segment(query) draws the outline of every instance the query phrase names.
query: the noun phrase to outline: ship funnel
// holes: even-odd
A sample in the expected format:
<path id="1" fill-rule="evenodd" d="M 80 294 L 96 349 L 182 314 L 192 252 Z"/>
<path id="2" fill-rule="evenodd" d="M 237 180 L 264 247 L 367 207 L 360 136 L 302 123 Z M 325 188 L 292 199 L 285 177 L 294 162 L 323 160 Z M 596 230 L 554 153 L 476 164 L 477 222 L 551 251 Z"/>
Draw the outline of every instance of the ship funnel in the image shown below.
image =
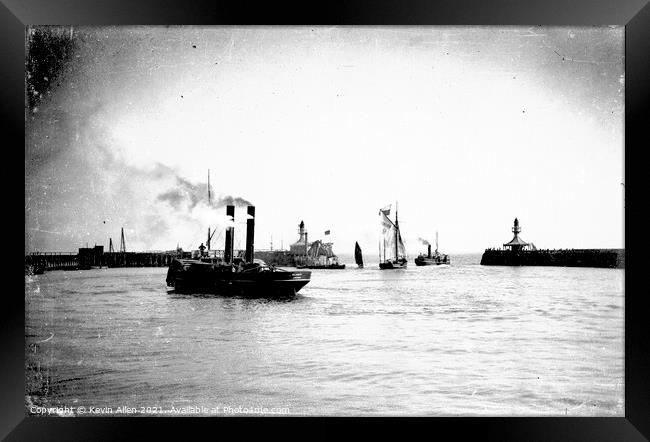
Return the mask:
<path id="1" fill-rule="evenodd" d="M 255 216 L 255 206 L 247 206 L 247 213 L 249 216 L 246 223 L 246 240 L 245 261 L 248 263 L 253 263 L 254 257 L 254 238 Z"/>
<path id="2" fill-rule="evenodd" d="M 428 248 L 428 258 L 431 258 L 432 257 L 431 252 L 431 246 L 429 243 Z"/>
<path id="3" fill-rule="evenodd" d="M 232 263 L 233 256 L 234 252 L 234 226 L 229 226 L 226 230 L 225 242 L 224 253 L 224 261 L 227 263 Z M 234 223 L 234 219 L 235 205 L 226 205 L 226 214 L 228 217 L 232 217 Z"/>

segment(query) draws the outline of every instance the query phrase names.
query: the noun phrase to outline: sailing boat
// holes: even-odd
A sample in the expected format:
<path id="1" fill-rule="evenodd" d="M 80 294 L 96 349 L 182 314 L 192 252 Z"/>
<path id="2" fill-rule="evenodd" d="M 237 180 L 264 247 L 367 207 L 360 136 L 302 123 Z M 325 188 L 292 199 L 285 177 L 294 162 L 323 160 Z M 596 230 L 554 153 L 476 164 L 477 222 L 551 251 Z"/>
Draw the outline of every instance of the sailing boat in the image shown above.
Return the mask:
<path id="1" fill-rule="evenodd" d="M 359 268 L 363 268 L 364 267 L 361 249 L 358 243 L 359 242 L 355 242 L 355 261 Z"/>
<path id="2" fill-rule="evenodd" d="M 390 213 L 390 206 L 386 209 L 381 209 L 379 213 L 381 217 L 383 242 L 383 258 L 382 255 L 382 243 L 380 240 L 380 261 L 379 265 L 380 269 L 387 269 L 406 268 L 407 264 L 406 253 L 404 244 L 401 235 L 398 222 L 397 209 L 396 203 L 395 220 L 394 224 L 388 217 Z"/>

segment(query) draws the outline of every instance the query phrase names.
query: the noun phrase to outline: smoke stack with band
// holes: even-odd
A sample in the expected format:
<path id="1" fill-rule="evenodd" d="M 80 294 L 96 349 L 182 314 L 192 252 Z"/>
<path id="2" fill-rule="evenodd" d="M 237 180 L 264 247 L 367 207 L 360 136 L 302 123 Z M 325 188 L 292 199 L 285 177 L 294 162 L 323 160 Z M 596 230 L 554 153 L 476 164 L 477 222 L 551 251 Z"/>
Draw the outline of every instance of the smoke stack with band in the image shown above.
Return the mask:
<path id="1" fill-rule="evenodd" d="M 225 242 L 224 255 L 224 261 L 227 263 L 232 263 L 233 256 L 234 252 L 234 219 L 235 205 L 226 205 L 226 215 L 231 218 L 232 216 L 233 226 L 229 226 L 226 230 Z"/>
<path id="2" fill-rule="evenodd" d="M 247 206 L 247 213 L 249 216 L 247 220 L 246 227 L 246 244 L 245 259 L 246 263 L 253 263 L 254 257 L 254 237 L 255 215 L 255 206 Z"/>

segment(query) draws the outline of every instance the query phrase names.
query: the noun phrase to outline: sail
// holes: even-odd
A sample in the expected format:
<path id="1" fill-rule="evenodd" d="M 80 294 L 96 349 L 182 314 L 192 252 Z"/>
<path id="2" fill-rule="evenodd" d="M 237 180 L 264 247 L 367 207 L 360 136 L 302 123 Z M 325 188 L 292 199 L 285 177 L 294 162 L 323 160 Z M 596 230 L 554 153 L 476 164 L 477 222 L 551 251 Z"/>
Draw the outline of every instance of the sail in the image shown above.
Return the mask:
<path id="1" fill-rule="evenodd" d="M 387 228 L 383 238 L 384 250 L 384 254 L 387 259 L 393 259 L 395 254 L 395 240 L 396 238 L 394 226 L 389 227 L 391 228 Z"/>
<path id="2" fill-rule="evenodd" d="M 356 264 L 360 267 L 363 267 L 363 262 L 361 249 L 358 243 L 359 242 L 355 242 L 355 260 Z"/>
<path id="3" fill-rule="evenodd" d="M 401 257 L 406 258 L 406 252 L 404 244 L 401 235 L 401 231 L 400 233 L 398 229 L 398 257 Z"/>
<path id="4" fill-rule="evenodd" d="M 385 236 L 391 229 L 395 227 L 392 221 L 387 217 L 385 213 L 381 212 L 381 220 L 382 232 Z"/>
<path id="5" fill-rule="evenodd" d="M 399 258 L 406 258 L 406 252 L 399 228 L 387 217 L 385 213 L 381 212 L 382 240 L 386 258 L 394 259 Z"/>
<path id="6" fill-rule="evenodd" d="M 388 216 L 387 211 L 380 210 L 379 214 L 382 234 L 380 238 L 379 247 L 380 269 L 406 268 L 407 260 L 405 246 L 401 234 L 398 221 L 397 205 L 396 203 L 395 214 L 395 221 L 393 222 Z"/>
<path id="7" fill-rule="evenodd" d="M 381 212 L 382 240 L 385 258 L 396 259 L 396 249 L 398 257 L 405 256 L 404 250 L 404 246 L 399 233 L 399 228 L 387 217 L 385 213 Z M 395 245 L 397 240 L 397 246 Z"/>
<path id="8" fill-rule="evenodd" d="M 396 226 L 392 226 L 386 233 L 384 236 L 384 241 L 386 254 L 386 258 L 394 259 L 399 258 L 406 258 L 406 252 L 404 243 L 402 239 L 401 234 L 399 230 Z"/>

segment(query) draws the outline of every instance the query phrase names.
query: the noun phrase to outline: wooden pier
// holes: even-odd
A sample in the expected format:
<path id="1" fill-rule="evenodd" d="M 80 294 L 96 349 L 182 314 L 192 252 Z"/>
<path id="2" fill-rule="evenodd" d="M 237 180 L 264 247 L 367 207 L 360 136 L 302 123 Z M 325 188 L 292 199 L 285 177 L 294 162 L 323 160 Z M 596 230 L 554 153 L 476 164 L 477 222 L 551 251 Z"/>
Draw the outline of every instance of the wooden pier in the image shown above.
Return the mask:
<path id="1" fill-rule="evenodd" d="M 37 253 L 32 253 L 25 256 L 25 265 L 32 265 L 36 267 L 41 267 L 47 270 L 76 270 L 79 265 L 79 261 L 78 254 L 71 252 L 41 252 Z"/>
<path id="2" fill-rule="evenodd" d="M 25 266 L 43 267 L 46 271 L 59 270 L 82 270 L 94 268 L 144 267 L 168 267 L 174 258 L 191 258 L 191 252 L 112 252 L 104 253 L 102 248 L 98 247 L 90 249 L 80 249 L 80 253 L 68 252 L 36 252 L 25 255 Z"/>

